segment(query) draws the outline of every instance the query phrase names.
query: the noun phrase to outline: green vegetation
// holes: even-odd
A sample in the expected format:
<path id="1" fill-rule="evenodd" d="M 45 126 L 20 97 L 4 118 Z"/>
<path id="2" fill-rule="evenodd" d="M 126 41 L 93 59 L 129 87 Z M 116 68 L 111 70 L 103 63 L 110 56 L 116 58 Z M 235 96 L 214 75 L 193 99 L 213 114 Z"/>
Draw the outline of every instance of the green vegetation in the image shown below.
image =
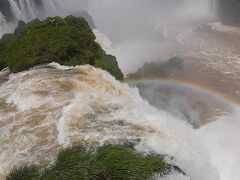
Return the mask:
<path id="1" fill-rule="evenodd" d="M 40 173 L 39 168 L 37 165 L 25 165 L 18 168 L 15 168 L 6 179 L 7 180 L 36 180 L 40 177 Z"/>
<path id="2" fill-rule="evenodd" d="M 109 72 L 114 76 L 115 76 L 115 78 L 119 80 L 123 80 L 123 74 L 120 69 L 118 65 L 118 63 L 115 57 L 111 55 L 104 55 L 104 60 L 102 61 L 97 61 L 95 66 L 98 67 L 99 67 Z"/>
<path id="3" fill-rule="evenodd" d="M 163 160 L 161 156 L 155 155 L 144 155 L 137 152 L 132 148 L 120 145 L 106 145 L 99 148 L 94 152 L 86 150 L 83 146 L 77 146 L 61 151 L 58 156 L 56 160 L 55 164 L 50 167 L 41 169 L 39 166 L 31 165 L 33 166 L 23 166 L 22 168 L 14 169 L 9 175 L 6 179 L 9 180 L 26 180 L 24 179 L 33 180 L 101 180 L 142 180 L 151 179 L 152 176 L 156 174 L 165 174 L 170 172 L 170 167 Z"/>
<path id="4" fill-rule="evenodd" d="M 166 61 L 162 61 L 146 63 L 134 73 L 128 75 L 128 76 L 129 79 L 133 78 L 158 77 L 171 77 L 172 73 L 182 70 L 184 66 L 184 60 L 180 58 L 176 57 L 173 57 Z"/>
<path id="5" fill-rule="evenodd" d="M 78 65 L 88 64 L 107 70 L 119 80 L 123 80 L 123 75 L 117 64 L 115 57 L 106 55 L 100 45 L 95 42 L 95 36 L 85 19 L 81 17 L 69 16 L 65 18 L 55 17 L 41 21 L 38 19 L 26 24 L 22 21 L 20 21 L 18 26 L 13 34 L 5 34 L 0 41 L 0 68 L 9 66 L 12 72 L 18 72 L 39 64 L 48 63 L 53 61 L 63 65 L 73 66 Z"/>

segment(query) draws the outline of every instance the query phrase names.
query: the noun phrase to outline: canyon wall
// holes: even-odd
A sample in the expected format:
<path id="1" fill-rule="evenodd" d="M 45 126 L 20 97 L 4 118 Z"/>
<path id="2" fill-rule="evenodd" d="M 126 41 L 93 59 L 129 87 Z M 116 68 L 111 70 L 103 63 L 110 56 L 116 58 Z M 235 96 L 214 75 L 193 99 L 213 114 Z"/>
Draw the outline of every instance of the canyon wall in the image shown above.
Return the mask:
<path id="1" fill-rule="evenodd" d="M 240 0 L 219 0 L 218 13 L 220 19 L 224 24 L 233 25 L 239 25 L 240 23 Z"/>

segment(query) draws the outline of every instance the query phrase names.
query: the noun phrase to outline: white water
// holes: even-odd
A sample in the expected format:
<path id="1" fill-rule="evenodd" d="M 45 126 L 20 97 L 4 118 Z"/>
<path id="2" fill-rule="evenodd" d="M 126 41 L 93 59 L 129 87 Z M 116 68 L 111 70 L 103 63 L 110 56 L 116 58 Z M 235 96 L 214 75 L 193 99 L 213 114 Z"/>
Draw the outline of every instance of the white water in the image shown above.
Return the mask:
<path id="1" fill-rule="evenodd" d="M 162 9 L 162 4 L 165 4 L 166 8 L 172 8 L 177 1 L 173 0 L 168 1 L 164 0 L 159 1 L 155 0 L 151 0 L 148 2 L 141 0 L 133 0 L 129 1 L 125 0 L 121 1 L 106 0 L 102 1 L 96 0 L 92 0 L 88 1 L 84 0 L 43 0 L 42 5 L 38 6 L 33 0 L 8 0 L 11 10 L 13 14 L 14 22 L 6 22 L 5 17 L 0 14 L 0 35 L 1 37 L 4 33 L 13 31 L 17 24 L 18 20 L 23 20 L 27 22 L 33 19 L 38 18 L 44 18 L 50 16 L 64 16 L 84 9 L 89 11 L 92 15 L 97 24 L 100 23 L 99 26 L 101 25 L 102 20 L 109 21 L 109 16 L 111 14 L 113 19 L 116 19 L 115 8 L 117 8 L 117 14 L 120 9 L 122 13 L 125 10 L 125 16 L 131 16 L 135 13 L 128 13 L 132 11 L 131 7 L 136 7 L 136 11 L 142 10 L 142 12 L 146 11 L 148 13 L 150 6 L 154 9 L 150 13 L 156 16 L 154 17 L 147 17 L 156 20 L 156 17 L 161 17 L 164 15 L 159 12 L 164 10 L 165 13 L 164 6 Z M 195 19 L 211 17 L 215 15 L 216 0 L 182 0 L 181 5 L 174 10 L 174 18 Z M 109 15 L 104 15 L 104 11 L 109 11 Z M 166 20 L 171 16 L 166 15 Z M 138 16 L 141 14 L 136 14 L 134 15 Z M 143 8 L 146 7 L 146 10 Z M 127 9 L 126 11 L 125 6 Z"/>
<path id="2" fill-rule="evenodd" d="M 192 16 L 196 18 L 198 18 L 200 16 L 205 17 L 207 18 L 216 16 L 217 1 L 219 0 L 186 0 L 184 4 L 183 3 L 181 11 L 185 11 L 185 15 Z"/>
<path id="3" fill-rule="evenodd" d="M 0 86 L 0 145 L 0 174 L 5 174 L 14 166 L 21 162 L 48 161 L 53 160 L 57 152 L 61 147 L 80 142 L 88 144 L 101 144 L 106 141 L 117 142 L 127 139 L 131 140 L 141 137 L 141 143 L 135 148 L 142 152 L 153 151 L 162 154 L 167 154 L 174 157 L 177 165 L 183 169 L 192 180 L 240 180 L 240 156 L 239 129 L 240 121 L 238 107 L 231 117 L 227 116 L 204 126 L 198 130 L 193 129 L 191 125 L 173 117 L 164 111 L 160 111 L 152 107 L 139 96 L 138 91 L 116 81 L 106 72 L 87 66 L 76 67 L 71 69 L 54 64 L 58 69 L 41 68 L 11 75 L 10 80 Z M 27 4 L 27 9 L 21 10 L 13 0 L 10 2 L 16 18 L 28 21 L 36 17 L 43 17 L 47 15 L 65 14 L 73 8 L 68 1 L 54 1 L 44 1 L 44 8 L 40 13 L 30 1 L 18 1 Z M 131 46 L 136 48 L 130 50 L 126 43 L 116 48 L 109 39 L 95 29 L 98 42 L 102 44 L 107 53 L 117 54 L 123 64 L 125 59 L 129 59 L 129 53 L 122 54 L 126 51 L 133 51 L 134 55 L 130 58 L 139 60 L 137 54 L 149 57 L 143 49 L 159 47 L 161 43 L 148 41 L 132 42 Z M 178 10 L 183 19 L 192 15 L 204 17 L 212 16 L 212 10 L 211 1 L 203 0 L 189 0 Z M 0 14 L 0 33 L 12 31 L 15 24 L 7 24 L 4 18 Z M 90 4 L 105 6 L 112 5 L 117 1 L 106 0 L 105 3 L 95 1 L 87 2 L 89 10 L 93 12 L 95 8 Z M 162 180 L 185 180 L 189 178 L 180 175 L 172 174 Z M 179 41 L 185 41 L 189 32 L 179 33 Z M 157 48 L 155 57 L 159 56 Z M 71 1 L 75 6 L 77 1 Z M 169 31 L 165 31 L 167 35 L 169 35 Z M 66 5 L 68 10 L 62 6 Z"/>
<path id="4" fill-rule="evenodd" d="M 9 1 L 11 12 L 12 10 L 14 20 L 11 22 L 6 22 L 5 17 L 3 17 L 0 11 L 0 36 L 1 36 L 5 33 L 12 32 L 17 25 L 18 21 L 21 20 L 27 22 L 36 18 L 44 18 L 44 17 L 57 15 L 60 11 L 56 10 L 60 7 L 58 6 L 61 2 L 61 0 L 44 0 L 43 3 L 43 7 L 38 7 L 34 1 L 32 0 L 7 0 Z"/>
<path id="5" fill-rule="evenodd" d="M 1 133 L 0 142 L 2 145 L 0 148 L 0 173 L 5 174 L 11 168 L 21 162 L 42 162 L 51 161 L 55 156 L 57 151 L 60 147 L 81 142 L 91 145 L 107 142 L 120 142 L 127 139 L 130 140 L 141 138 L 141 143 L 135 148 L 141 152 L 146 152 L 153 151 L 160 154 L 167 154 L 174 157 L 177 165 L 190 177 L 194 180 L 238 180 L 240 167 L 239 154 L 240 144 L 238 140 L 240 136 L 238 129 L 240 123 L 239 118 L 239 110 L 237 109 L 234 117 L 222 117 L 222 120 L 213 122 L 204 126 L 198 130 L 194 129 L 191 125 L 151 106 L 139 96 L 137 89 L 131 89 L 125 84 L 118 82 L 110 75 L 106 72 L 89 66 L 83 66 L 72 68 L 63 67 L 59 65 L 51 64 L 59 69 L 46 68 L 34 69 L 20 73 L 11 75 L 9 80 L 0 86 L 0 129 Z M 179 179 L 184 178 L 178 175 Z"/>

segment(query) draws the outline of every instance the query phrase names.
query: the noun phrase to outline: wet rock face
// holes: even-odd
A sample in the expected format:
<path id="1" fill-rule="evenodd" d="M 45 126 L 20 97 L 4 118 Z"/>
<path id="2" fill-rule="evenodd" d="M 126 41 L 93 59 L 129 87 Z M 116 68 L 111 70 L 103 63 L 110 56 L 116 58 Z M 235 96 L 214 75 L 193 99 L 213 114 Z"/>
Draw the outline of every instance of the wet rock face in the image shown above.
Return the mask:
<path id="1" fill-rule="evenodd" d="M 95 24 L 91 15 L 86 11 L 79 11 L 71 14 L 76 17 L 83 17 L 88 23 L 91 28 L 92 29 L 93 29 L 97 28 Z"/>
<path id="2" fill-rule="evenodd" d="M 131 79 L 131 78 L 135 78 L 154 77 L 170 77 L 174 72 L 179 71 L 183 68 L 184 64 L 184 60 L 178 57 L 173 57 L 166 61 L 165 61 L 145 63 L 142 67 L 138 69 L 136 73 L 128 74 L 128 76 L 127 77 Z"/>
<path id="3" fill-rule="evenodd" d="M 0 14 L 3 15 L 6 21 L 9 22 L 13 21 L 18 19 L 14 13 L 13 8 L 9 0 L 0 0 Z M 43 1 L 41 0 L 31 0 L 31 2 L 25 1 L 15 0 L 16 4 L 20 10 L 26 9 L 24 10 L 28 11 L 28 7 L 43 8 Z M 28 13 L 30 12 L 25 12 Z M 32 5 L 29 5 L 30 4 Z"/>
<path id="4" fill-rule="evenodd" d="M 240 0 L 219 0 L 219 6 L 218 13 L 221 20 L 224 24 L 236 25 L 240 25 Z"/>
<path id="5" fill-rule="evenodd" d="M 13 12 L 12 12 L 9 1 L 7 0 L 0 0 L 0 13 L 4 16 L 7 21 L 12 21 L 14 18 Z"/>

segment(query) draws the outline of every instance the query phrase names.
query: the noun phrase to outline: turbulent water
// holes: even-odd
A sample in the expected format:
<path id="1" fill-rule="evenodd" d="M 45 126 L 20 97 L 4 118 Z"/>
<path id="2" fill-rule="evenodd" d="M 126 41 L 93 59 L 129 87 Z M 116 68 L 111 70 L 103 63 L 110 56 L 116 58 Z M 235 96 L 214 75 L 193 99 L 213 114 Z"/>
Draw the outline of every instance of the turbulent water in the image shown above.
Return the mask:
<path id="1" fill-rule="evenodd" d="M 100 145 L 106 142 L 119 143 L 127 141 L 140 141 L 136 148 L 139 152 L 153 152 L 170 155 L 175 159 L 170 162 L 178 165 L 189 177 L 174 173 L 164 178 L 156 177 L 165 180 L 227 180 L 240 180 L 240 145 L 239 141 L 240 111 L 238 107 L 233 106 L 230 114 L 224 114 L 213 121 L 196 129 L 178 116 L 174 116 L 163 110 L 158 109 L 150 105 L 140 97 L 138 90 L 115 80 L 111 75 L 104 71 L 90 66 L 66 67 L 53 63 L 46 66 L 39 67 L 16 74 L 11 74 L 7 80 L 8 71 L 0 72 L 0 180 L 6 175 L 12 167 L 23 162 L 52 162 L 58 150 L 69 145 L 80 143 L 91 145 Z M 3 33 L 13 31 L 19 19 L 28 21 L 37 17 L 42 18 L 52 15 L 64 15 L 77 11 L 83 7 L 89 10 L 100 29 L 112 37 L 113 43 L 98 30 L 94 30 L 98 41 L 104 48 L 107 53 L 116 54 L 120 64 L 124 72 L 134 71 L 141 63 L 154 59 L 163 58 L 173 55 L 179 55 L 201 64 L 202 70 L 210 68 L 216 70 L 224 75 L 222 79 L 223 89 L 232 93 L 234 98 L 240 102 L 239 87 L 239 72 L 240 67 L 239 54 L 239 29 L 226 27 L 218 23 L 211 23 L 215 15 L 216 0 L 183 0 L 179 7 L 178 11 L 174 10 L 181 23 L 164 23 L 156 21 L 138 35 L 135 31 L 144 24 L 138 19 L 131 19 L 131 14 L 123 15 L 124 23 L 137 23 L 132 26 L 134 33 L 129 28 L 126 32 L 121 30 L 122 19 L 117 16 L 118 9 L 130 2 L 127 9 L 133 6 L 136 1 L 122 0 L 123 4 L 112 0 L 99 1 L 55 0 L 38 1 L 6 0 L 9 4 L 10 14 L 8 18 L 0 9 L 0 37 Z M 111 9 L 113 21 L 107 20 L 106 9 Z M 120 37 L 127 38 L 122 40 L 117 39 L 111 31 L 116 30 Z M 107 24 L 114 22 L 116 26 L 106 26 L 99 17 L 103 17 Z M 167 0 L 151 0 L 151 2 L 158 2 L 169 5 Z M 201 18 L 201 26 L 192 20 Z M 144 13 L 137 5 L 138 14 Z M 139 1 L 140 4 L 147 5 L 146 1 Z M 188 16 L 188 22 L 181 24 Z M 225 81 L 232 83 L 226 85 Z"/>
<path id="2" fill-rule="evenodd" d="M 2 176 L 12 167 L 22 162 L 50 162 L 55 156 L 58 149 L 64 146 L 81 142 L 90 145 L 97 145 L 107 142 L 115 143 L 124 141 L 141 139 L 140 144 L 135 148 L 142 152 L 153 151 L 162 154 L 167 154 L 173 156 L 178 166 L 182 168 L 193 180 L 218 180 L 221 176 L 221 180 L 237 180 L 238 171 L 234 168 L 238 167 L 238 156 L 240 144 L 237 139 L 240 135 L 238 130 L 239 120 L 234 117 L 220 117 L 223 119 L 204 126 L 200 129 L 196 131 L 191 125 L 172 116 L 165 111 L 161 111 L 151 106 L 139 96 L 137 89 L 131 89 L 128 86 L 117 81 L 105 71 L 88 66 L 81 66 L 73 68 L 68 68 L 60 66 L 56 64 L 52 64 L 47 67 L 41 67 L 16 74 L 12 74 L 7 82 L 4 82 L 0 87 L 0 110 L 1 114 L 0 119 L 0 140 L 1 144 L 0 151 L 0 170 Z"/>

